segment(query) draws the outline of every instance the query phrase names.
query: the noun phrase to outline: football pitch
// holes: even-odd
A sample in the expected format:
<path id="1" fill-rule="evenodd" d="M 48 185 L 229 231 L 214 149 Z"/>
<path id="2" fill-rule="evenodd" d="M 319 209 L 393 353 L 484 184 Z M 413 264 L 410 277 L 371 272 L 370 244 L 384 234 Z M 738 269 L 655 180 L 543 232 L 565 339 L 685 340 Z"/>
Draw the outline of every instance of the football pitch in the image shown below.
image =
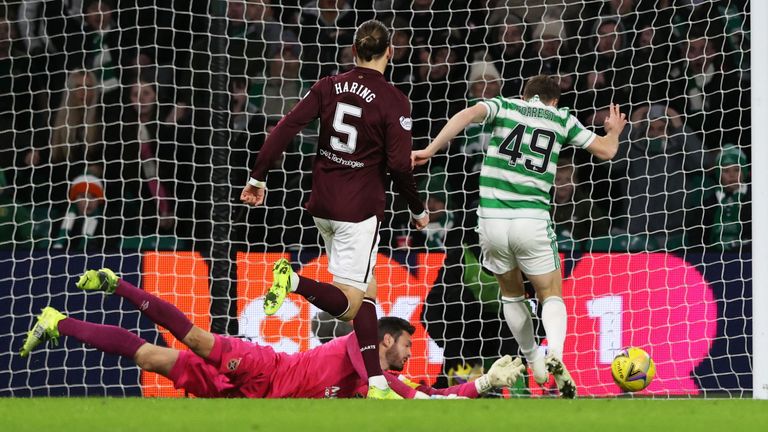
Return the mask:
<path id="1" fill-rule="evenodd" d="M 346 400 L 145 399 L 139 398 L 2 398 L 0 402 L 0 430 L 5 431 L 223 431 L 391 431 L 481 431 L 524 430 L 569 431 L 637 430 L 652 431 L 768 431 L 768 401 L 742 400 L 581 399 L 572 401 L 544 399 L 507 400 L 503 399 L 398 401 Z"/>

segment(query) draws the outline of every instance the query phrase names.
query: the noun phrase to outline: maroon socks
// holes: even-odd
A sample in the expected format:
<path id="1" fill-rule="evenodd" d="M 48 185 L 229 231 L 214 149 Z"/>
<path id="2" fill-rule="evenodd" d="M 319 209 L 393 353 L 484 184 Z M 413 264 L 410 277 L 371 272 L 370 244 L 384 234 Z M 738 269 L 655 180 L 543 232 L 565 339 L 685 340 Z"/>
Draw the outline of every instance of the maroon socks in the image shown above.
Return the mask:
<path id="1" fill-rule="evenodd" d="M 378 323 L 375 306 L 375 300 L 365 297 L 356 316 L 353 320 L 353 326 L 360 348 L 366 371 L 369 378 L 382 375 L 382 371 L 379 360 L 378 341 Z"/>
<path id="2" fill-rule="evenodd" d="M 177 340 L 181 341 L 189 332 L 194 324 L 175 306 L 121 279 L 114 293 L 127 299 L 131 302 L 145 315 L 153 322 L 167 329 Z"/>
<path id="3" fill-rule="evenodd" d="M 105 325 L 90 323 L 71 318 L 65 318 L 58 323 L 58 329 L 60 334 L 72 337 L 97 349 L 103 352 L 122 356 L 128 358 L 133 359 L 137 351 L 146 341 L 129 331 L 117 326 Z"/>
<path id="4" fill-rule="evenodd" d="M 303 296 L 312 304 L 336 317 L 339 317 L 346 313 L 349 308 L 349 303 L 347 298 L 341 290 L 332 284 L 319 282 L 299 275 L 299 282 L 294 292 Z M 375 319 L 375 311 L 374 313 L 374 321 Z"/>

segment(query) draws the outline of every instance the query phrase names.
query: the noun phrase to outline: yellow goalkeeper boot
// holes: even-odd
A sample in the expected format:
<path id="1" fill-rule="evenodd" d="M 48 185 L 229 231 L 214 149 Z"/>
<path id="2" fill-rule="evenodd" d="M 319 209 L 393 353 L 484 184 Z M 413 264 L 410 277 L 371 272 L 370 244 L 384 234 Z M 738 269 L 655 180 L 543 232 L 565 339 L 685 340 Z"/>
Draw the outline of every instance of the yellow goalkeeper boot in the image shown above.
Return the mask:
<path id="1" fill-rule="evenodd" d="M 385 389 L 381 389 L 375 386 L 371 385 L 368 390 L 367 397 L 369 399 L 393 400 L 404 399 L 389 387 Z"/>
<path id="2" fill-rule="evenodd" d="M 571 399 L 576 398 L 577 394 L 576 386 L 567 369 L 561 360 L 551 354 L 547 356 L 546 362 L 548 370 L 554 377 L 557 386 L 562 398 Z"/>
<path id="3" fill-rule="evenodd" d="M 88 270 L 80 277 L 76 285 L 79 289 L 87 291 L 103 291 L 108 294 L 114 293 L 119 281 L 119 277 L 111 270 L 107 268 L 103 268 L 99 270 Z"/>
<path id="4" fill-rule="evenodd" d="M 274 315 L 281 307 L 287 295 L 291 290 L 291 276 L 293 271 L 289 262 L 286 259 L 282 258 L 273 264 L 273 283 L 266 294 L 264 301 L 264 311 L 267 316 Z"/>
<path id="5" fill-rule="evenodd" d="M 46 341 L 51 340 L 54 346 L 58 345 L 58 340 L 60 335 L 58 331 L 58 322 L 67 317 L 52 307 L 45 307 L 37 318 L 35 325 L 28 333 L 20 352 L 21 357 L 27 357 L 34 348 Z"/>

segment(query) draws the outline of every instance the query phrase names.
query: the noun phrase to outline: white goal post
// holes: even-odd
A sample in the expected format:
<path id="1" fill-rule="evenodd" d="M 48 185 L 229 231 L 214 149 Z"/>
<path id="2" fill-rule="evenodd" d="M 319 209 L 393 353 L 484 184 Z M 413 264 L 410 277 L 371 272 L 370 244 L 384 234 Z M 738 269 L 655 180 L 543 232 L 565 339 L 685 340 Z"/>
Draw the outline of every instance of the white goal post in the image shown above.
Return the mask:
<path id="1" fill-rule="evenodd" d="M 753 318 L 753 398 L 758 399 L 768 399 L 768 373 L 761 365 L 768 365 L 768 292 L 760 287 L 768 285 L 768 266 L 761 265 L 768 257 L 768 195 L 757 193 L 754 197 L 752 220 L 755 221 L 753 235 L 753 288 L 752 314 Z M 752 93 L 752 142 L 757 143 L 768 133 L 768 123 L 759 121 L 768 115 L 768 80 L 757 79 L 753 82 Z M 755 190 L 765 190 L 768 186 L 768 170 L 762 166 L 768 164 L 768 148 L 753 145 L 754 174 L 752 179 Z M 768 50 L 754 50 L 752 58 L 753 75 L 757 77 L 768 75 Z M 768 2 L 752 1 L 752 23 L 761 23 L 768 19 Z M 768 26 L 755 25 L 752 30 L 754 46 L 766 46 L 768 42 Z"/>

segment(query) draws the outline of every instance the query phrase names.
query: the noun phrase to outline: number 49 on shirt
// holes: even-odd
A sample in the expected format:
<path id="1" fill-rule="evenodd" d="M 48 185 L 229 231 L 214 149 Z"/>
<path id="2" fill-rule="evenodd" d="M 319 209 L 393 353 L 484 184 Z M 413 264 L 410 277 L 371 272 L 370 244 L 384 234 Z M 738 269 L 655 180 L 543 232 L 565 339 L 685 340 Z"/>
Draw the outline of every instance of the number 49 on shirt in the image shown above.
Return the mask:
<path id="1" fill-rule="evenodd" d="M 500 145 L 499 149 L 499 153 L 510 157 L 509 166 L 515 166 L 522 158 L 524 161 L 524 167 L 528 170 L 541 174 L 546 173 L 556 138 L 555 133 L 546 129 L 537 128 L 533 130 L 530 136 L 530 142 L 526 144 L 532 152 L 541 155 L 542 159 L 538 160 L 521 152 L 521 146 L 525 137 L 526 126 L 520 122 L 505 139 Z"/>

